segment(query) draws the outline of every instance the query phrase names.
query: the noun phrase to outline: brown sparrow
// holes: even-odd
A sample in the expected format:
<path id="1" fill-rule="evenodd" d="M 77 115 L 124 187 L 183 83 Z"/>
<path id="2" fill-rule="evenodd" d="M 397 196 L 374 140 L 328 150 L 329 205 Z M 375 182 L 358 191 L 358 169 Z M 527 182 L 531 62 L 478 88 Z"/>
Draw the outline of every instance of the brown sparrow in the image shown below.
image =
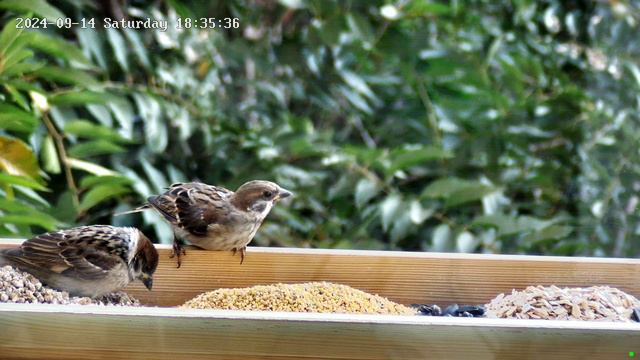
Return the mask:
<path id="1" fill-rule="evenodd" d="M 222 187 L 213 186 L 198 182 L 178 183 L 171 185 L 166 192 L 160 195 L 148 197 L 146 204 L 129 212 L 135 212 L 153 208 L 161 214 L 171 225 L 174 231 L 174 241 L 172 257 L 177 256 L 177 267 L 181 264 L 180 255 L 186 253 L 180 244 L 179 238 L 186 240 L 198 247 L 209 250 L 231 250 L 235 253 L 240 250 L 242 264 L 244 259 L 247 245 L 253 238 L 265 218 L 269 213 L 274 203 L 283 198 L 289 197 L 293 194 L 272 182 L 257 180 L 246 182 L 234 192 Z"/>
<path id="2" fill-rule="evenodd" d="M 50 287 L 68 292 L 72 295 L 79 296 L 97 297 L 117 291 L 123 288 L 135 279 L 140 279 L 150 291 L 152 287 L 152 277 L 158 264 L 158 253 L 149 239 L 136 228 L 101 225 L 80 227 L 42 234 L 25 241 L 17 248 L 0 250 L 0 266 L 9 265 L 30 273 Z"/>

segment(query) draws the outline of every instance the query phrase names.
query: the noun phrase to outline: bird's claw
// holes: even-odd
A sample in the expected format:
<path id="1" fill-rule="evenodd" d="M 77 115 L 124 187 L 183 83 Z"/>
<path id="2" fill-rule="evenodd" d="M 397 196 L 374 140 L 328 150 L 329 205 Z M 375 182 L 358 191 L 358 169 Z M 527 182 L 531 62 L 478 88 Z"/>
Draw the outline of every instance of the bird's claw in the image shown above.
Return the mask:
<path id="1" fill-rule="evenodd" d="M 170 259 L 171 258 L 177 257 L 177 268 L 181 268 L 181 257 L 182 255 L 186 255 L 186 251 L 185 248 L 181 246 L 181 245 L 178 241 L 174 241 L 173 245 L 172 252 L 170 255 Z"/>
<path id="2" fill-rule="evenodd" d="M 241 258 L 240 265 L 242 265 L 246 254 L 246 246 L 243 247 L 239 249 L 240 253 Z M 233 251 L 233 255 L 235 256 L 238 250 L 237 248 L 234 248 Z"/>

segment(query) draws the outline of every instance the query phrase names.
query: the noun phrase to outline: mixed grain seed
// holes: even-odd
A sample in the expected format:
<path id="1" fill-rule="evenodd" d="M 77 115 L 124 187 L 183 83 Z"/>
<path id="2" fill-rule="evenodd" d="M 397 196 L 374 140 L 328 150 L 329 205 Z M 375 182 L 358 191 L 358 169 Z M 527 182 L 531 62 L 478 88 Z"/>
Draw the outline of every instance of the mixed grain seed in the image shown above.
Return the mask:
<path id="1" fill-rule="evenodd" d="M 46 287 L 37 278 L 30 274 L 13 268 L 9 266 L 0 267 L 0 302 L 11 303 L 31 303 L 54 304 L 106 305 L 127 306 L 139 306 L 140 304 L 138 300 L 123 292 L 114 293 L 98 298 L 94 299 L 87 297 L 75 297 L 71 296 L 65 291 L 60 291 Z"/>
<path id="2" fill-rule="evenodd" d="M 584 288 L 561 288 L 554 286 L 547 287 L 539 286 L 530 286 L 522 291 L 513 290 L 510 295 L 500 294 L 486 305 L 486 316 L 496 318 L 541 319 L 576 320 L 609 321 L 630 322 L 634 308 L 640 307 L 640 301 L 635 297 L 615 288 L 604 286 L 599 286 Z"/>
<path id="3" fill-rule="evenodd" d="M 185 303 L 182 307 L 200 309 L 251 310 L 297 312 L 340 313 L 389 314 L 412 315 L 416 313 L 415 309 L 393 302 L 383 297 L 364 292 L 345 285 L 336 284 L 325 282 L 310 282 L 312 283 L 262 285 L 246 288 L 219 289 L 202 294 Z"/>

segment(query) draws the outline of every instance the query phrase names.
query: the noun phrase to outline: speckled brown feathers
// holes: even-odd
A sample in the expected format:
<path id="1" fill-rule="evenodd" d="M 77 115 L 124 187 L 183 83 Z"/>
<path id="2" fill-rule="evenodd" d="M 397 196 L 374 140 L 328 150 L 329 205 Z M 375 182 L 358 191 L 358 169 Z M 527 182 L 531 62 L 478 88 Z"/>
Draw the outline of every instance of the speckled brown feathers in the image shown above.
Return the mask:
<path id="1" fill-rule="evenodd" d="M 140 279 L 150 290 L 152 285 L 152 276 L 158 264 L 158 253 L 149 239 L 136 228 L 123 228 L 104 225 L 93 225 L 42 234 L 24 242 L 20 247 L 0 251 L 0 265 L 10 265 L 30 273 L 38 278 L 44 283 L 54 288 L 67 291 L 72 295 L 96 297 L 123 289 L 131 280 Z"/>
<path id="2" fill-rule="evenodd" d="M 171 225 L 175 233 L 174 246 L 174 256 L 178 256 L 178 268 L 180 265 L 180 255 L 184 253 L 177 238 L 185 239 L 194 245 L 209 250 L 225 250 L 240 251 L 242 263 L 246 246 L 252 239 L 275 202 L 282 198 L 288 197 L 292 194 L 274 183 L 266 181 L 255 180 L 243 184 L 236 192 L 220 187 L 197 182 L 172 184 L 164 194 L 148 197 L 148 203 L 132 211 L 140 211 L 152 208 L 162 215 Z"/>
<path id="3" fill-rule="evenodd" d="M 169 222 L 173 225 L 191 234 L 198 236 L 206 236 L 208 225 L 219 222 L 224 215 L 225 217 L 223 204 L 228 203 L 229 199 L 233 193 L 225 188 L 213 186 L 201 183 L 194 182 L 190 183 L 181 183 L 173 184 L 164 194 L 149 197 L 148 202 L 151 207 L 155 209 Z"/>

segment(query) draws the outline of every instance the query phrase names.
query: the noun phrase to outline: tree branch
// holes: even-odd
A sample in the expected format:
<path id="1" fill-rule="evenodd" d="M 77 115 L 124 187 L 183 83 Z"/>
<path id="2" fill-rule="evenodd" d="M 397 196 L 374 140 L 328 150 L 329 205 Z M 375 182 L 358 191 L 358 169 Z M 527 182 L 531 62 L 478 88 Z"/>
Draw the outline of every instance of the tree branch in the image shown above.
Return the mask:
<path id="1" fill-rule="evenodd" d="M 72 174 L 63 140 L 63 136 L 58 132 L 50 118 L 47 112 L 44 112 L 42 117 L 45 125 L 47 129 L 55 144 L 60 161 L 64 168 L 67 184 L 71 192 L 74 205 L 77 209 L 79 206 L 79 200 L 78 189 Z"/>

